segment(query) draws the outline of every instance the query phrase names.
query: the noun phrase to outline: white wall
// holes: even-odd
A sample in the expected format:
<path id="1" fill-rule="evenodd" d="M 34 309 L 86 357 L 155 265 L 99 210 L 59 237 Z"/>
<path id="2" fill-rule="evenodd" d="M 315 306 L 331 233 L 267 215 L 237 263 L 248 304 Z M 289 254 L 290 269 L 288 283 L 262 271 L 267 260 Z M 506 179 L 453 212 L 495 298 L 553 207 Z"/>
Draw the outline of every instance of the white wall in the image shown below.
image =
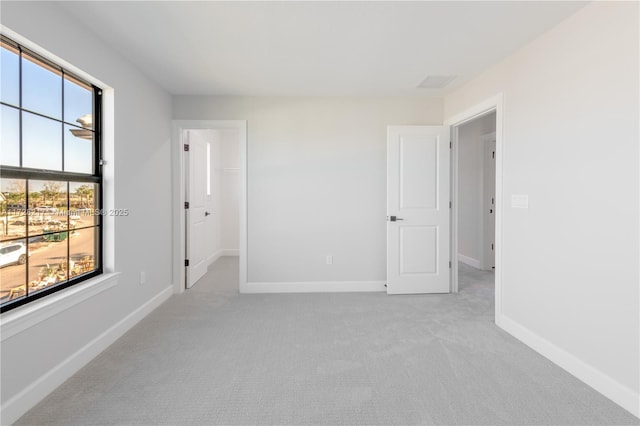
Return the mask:
<path id="1" fill-rule="evenodd" d="M 171 294 L 171 189 L 170 160 L 171 118 L 171 97 L 141 74 L 128 62 L 53 3 L 19 2 L 1 2 L 2 25 L 105 83 L 113 89 L 115 117 L 107 118 L 105 133 L 108 145 L 105 154 L 107 179 L 105 189 L 113 204 L 108 208 L 129 208 L 130 216 L 116 218 L 105 232 L 114 247 L 107 247 L 107 268 L 118 273 L 117 284 L 13 336 L 5 333 L 9 320 L 25 310 L 19 308 L 3 315 L 1 356 L 2 424 L 10 423 L 104 347 L 116 338 L 151 309 Z M 139 271 L 146 271 L 146 284 L 139 285 Z M 34 309 L 40 302 L 34 302 L 24 309 Z M 27 321 L 34 316 L 26 315 Z M 108 126 L 115 121 L 115 127 Z"/>
<path id="2" fill-rule="evenodd" d="M 495 132 L 496 117 L 494 113 L 463 124 L 459 129 L 458 140 L 458 246 L 459 259 L 477 268 L 483 268 L 483 240 L 484 224 L 483 220 L 484 166 L 484 143 L 480 136 Z"/>
<path id="3" fill-rule="evenodd" d="M 594 2 L 445 99 L 445 117 L 450 118 L 501 92 L 504 96 L 503 211 L 502 305 L 497 317 L 499 324 L 635 414 L 640 416 L 639 349 L 639 192 L 638 121 L 639 63 L 638 2 Z M 529 209 L 510 209 L 511 194 L 529 194 Z"/>
<path id="4" fill-rule="evenodd" d="M 221 214 L 221 221 L 222 225 L 221 234 L 221 245 L 224 255 L 230 255 L 239 254 L 239 209 L 241 189 L 240 162 L 240 135 L 238 130 L 234 129 L 220 129 L 221 139 L 221 201 L 222 205 Z"/>
<path id="5" fill-rule="evenodd" d="M 229 98 L 178 96 L 174 98 L 174 119 L 248 119 L 248 282 L 365 282 L 385 280 L 386 125 L 442 124 L 442 103 L 440 99 L 426 100 L 410 98 Z M 334 255 L 334 265 L 325 265 L 325 255 Z"/>

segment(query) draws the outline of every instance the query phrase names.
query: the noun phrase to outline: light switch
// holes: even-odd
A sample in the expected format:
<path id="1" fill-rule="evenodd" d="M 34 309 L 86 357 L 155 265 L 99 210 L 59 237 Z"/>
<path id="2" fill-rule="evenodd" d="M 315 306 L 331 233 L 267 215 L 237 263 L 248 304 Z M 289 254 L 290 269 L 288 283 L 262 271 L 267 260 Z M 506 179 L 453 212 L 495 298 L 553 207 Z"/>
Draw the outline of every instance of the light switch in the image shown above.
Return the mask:
<path id="1" fill-rule="evenodd" d="M 528 195 L 524 194 L 512 194 L 511 199 L 511 207 L 513 208 L 517 208 L 528 209 Z"/>

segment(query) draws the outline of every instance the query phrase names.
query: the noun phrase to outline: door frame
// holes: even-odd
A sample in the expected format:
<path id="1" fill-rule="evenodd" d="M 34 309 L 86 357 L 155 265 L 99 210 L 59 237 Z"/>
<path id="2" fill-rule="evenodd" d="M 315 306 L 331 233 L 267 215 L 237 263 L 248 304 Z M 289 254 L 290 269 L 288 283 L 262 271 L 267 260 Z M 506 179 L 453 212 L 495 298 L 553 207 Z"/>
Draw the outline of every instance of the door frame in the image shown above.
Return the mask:
<path id="1" fill-rule="evenodd" d="M 496 113 L 496 178 L 495 231 L 495 314 L 496 318 L 503 312 L 501 303 L 502 297 L 502 250 L 503 246 L 502 235 L 503 226 L 502 222 L 503 210 L 503 155 L 504 151 L 503 136 L 503 121 L 504 107 L 503 94 L 500 93 L 468 109 L 445 120 L 445 125 L 450 126 L 452 147 L 451 160 L 451 196 L 452 200 L 451 219 L 451 251 L 450 256 L 452 262 L 451 285 L 451 293 L 459 292 L 458 284 L 458 208 L 459 204 L 458 177 L 459 170 L 458 165 L 458 149 L 459 127 L 468 122 L 494 112 Z"/>
<path id="2" fill-rule="evenodd" d="M 172 275 L 174 294 L 179 294 L 185 292 L 185 271 L 184 260 L 186 255 L 185 250 L 185 241 L 186 235 L 185 226 L 184 203 L 186 194 L 185 187 L 185 157 L 183 147 L 183 135 L 186 130 L 206 130 L 235 129 L 239 131 L 240 143 L 240 182 L 241 191 L 239 205 L 239 286 L 243 286 L 247 279 L 247 229 L 248 225 L 247 218 L 247 120 L 172 120 L 172 214 L 173 218 L 172 235 L 173 250 L 172 255 Z"/>

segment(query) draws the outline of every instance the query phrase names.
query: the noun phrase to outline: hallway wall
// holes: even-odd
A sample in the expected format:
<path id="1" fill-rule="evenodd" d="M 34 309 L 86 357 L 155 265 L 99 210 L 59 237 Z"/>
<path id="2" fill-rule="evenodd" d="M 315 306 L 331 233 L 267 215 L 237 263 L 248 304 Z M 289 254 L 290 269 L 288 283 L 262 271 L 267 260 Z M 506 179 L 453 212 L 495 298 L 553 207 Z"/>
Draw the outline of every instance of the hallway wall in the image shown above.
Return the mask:
<path id="1" fill-rule="evenodd" d="M 504 98 L 503 141 L 502 272 L 501 302 L 496 319 L 500 325 L 636 415 L 640 416 L 640 329 L 639 169 L 639 4 L 635 2 L 593 2 L 545 34 L 445 98 L 445 117 L 450 118 L 498 94 Z M 529 209 L 511 208 L 511 196 L 528 194 Z"/>

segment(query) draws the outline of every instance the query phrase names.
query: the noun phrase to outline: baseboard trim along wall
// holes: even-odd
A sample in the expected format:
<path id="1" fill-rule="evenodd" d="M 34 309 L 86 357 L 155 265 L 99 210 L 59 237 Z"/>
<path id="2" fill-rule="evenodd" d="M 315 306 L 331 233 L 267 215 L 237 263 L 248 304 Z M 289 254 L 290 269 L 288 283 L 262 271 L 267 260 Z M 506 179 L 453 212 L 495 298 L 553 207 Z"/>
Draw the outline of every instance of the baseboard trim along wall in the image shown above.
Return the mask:
<path id="1" fill-rule="evenodd" d="M 240 285 L 240 293 L 310 293 L 333 292 L 375 292 L 386 291 L 385 287 L 386 281 L 330 281 L 326 282 L 250 282 Z"/>
<path id="2" fill-rule="evenodd" d="M 461 254 L 458 254 L 458 261 L 459 261 L 477 269 L 483 269 L 482 263 L 478 260 Z"/>
<path id="3" fill-rule="evenodd" d="M 121 320 L 49 371 L 6 402 L 1 406 L 2 416 L 2 424 L 11 424 L 17 420 L 30 409 L 93 359 L 141 320 L 173 295 L 173 285 L 163 290 L 143 305 Z"/>
<path id="4" fill-rule="evenodd" d="M 640 417 L 640 393 L 636 392 L 578 358 L 545 339 L 518 323 L 500 314 L 496 319 L 496 324 L 501 328 L 585 383 L 637 417 Z"/>
<path id="5" fill-rule="evenodd" d="M 226 256 L 239 256 L 239 249 L 220 249 L 211 256 L 208 259 L 208 265 L 211 265 L 221 257 Z"/>

